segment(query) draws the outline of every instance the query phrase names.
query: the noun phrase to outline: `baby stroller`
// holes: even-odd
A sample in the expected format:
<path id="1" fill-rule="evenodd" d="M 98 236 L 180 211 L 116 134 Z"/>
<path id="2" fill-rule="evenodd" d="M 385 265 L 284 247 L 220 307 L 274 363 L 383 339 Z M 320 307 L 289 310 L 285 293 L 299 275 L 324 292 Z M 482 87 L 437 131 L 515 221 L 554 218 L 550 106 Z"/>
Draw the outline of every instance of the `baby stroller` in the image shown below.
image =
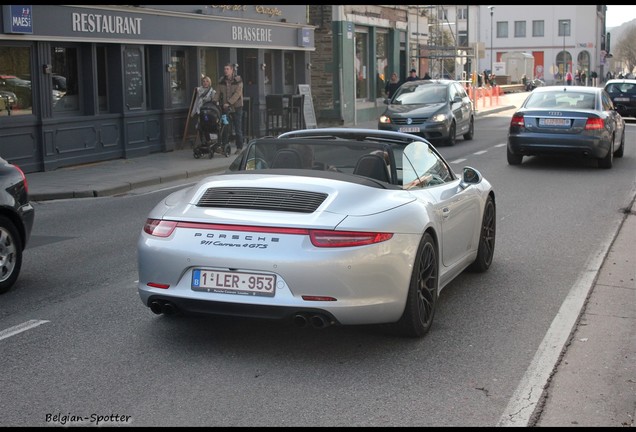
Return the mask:
<path id="1" fill-rule="evenodd" d="M 211 159 L 215 153 L 222 154 L 228 158 L 231 153 L 231 147 L 229 143 L 229 131 L 230 125 L 223 122 L 221 112 L 218 106 L 212 103 L 208 103 L 200 108 L 198 129 L 199 141 L 198 145 L 193 148 L 193 155 L 196 160 L 206 155 Z"/>

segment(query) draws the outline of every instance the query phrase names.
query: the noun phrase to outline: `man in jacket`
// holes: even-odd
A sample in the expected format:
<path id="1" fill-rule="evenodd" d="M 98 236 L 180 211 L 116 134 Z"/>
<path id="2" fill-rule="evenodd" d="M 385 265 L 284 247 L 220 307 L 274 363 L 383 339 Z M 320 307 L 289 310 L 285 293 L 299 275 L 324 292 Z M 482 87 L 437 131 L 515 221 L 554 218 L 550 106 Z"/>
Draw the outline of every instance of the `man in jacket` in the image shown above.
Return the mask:
<path id="1" fill-rule="evenodd" d="M 214 101 L 220 103 L 223 113 L 231 112 L 230 117 L 234 129 L 236 149 L 235 155 L 242 150 L 243 144 L 242 118 L 243 112 L 243 83 L 241 77 L 235 74 L 235 66 L 229 63 L 224 66 L 224 75 L 219 81 L 217 87 L 217 91 L 214 96 Z"/>

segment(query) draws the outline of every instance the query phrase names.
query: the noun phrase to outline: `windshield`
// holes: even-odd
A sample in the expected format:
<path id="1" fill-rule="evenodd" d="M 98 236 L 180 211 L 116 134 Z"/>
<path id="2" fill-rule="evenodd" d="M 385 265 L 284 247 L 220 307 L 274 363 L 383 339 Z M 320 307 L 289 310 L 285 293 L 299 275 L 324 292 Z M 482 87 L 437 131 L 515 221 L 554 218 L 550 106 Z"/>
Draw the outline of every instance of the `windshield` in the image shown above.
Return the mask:
<path id="1" fill-rule="evenodd" d="M 415 86 L 403 86 L 398 89 L 398 91 L 392 101 L 392 103 L 405 105 L 410 104 L 432 104 L 443 103 L 447 101 L 448 90 L 446 85 L 428 84 L 423 84 Z"/>

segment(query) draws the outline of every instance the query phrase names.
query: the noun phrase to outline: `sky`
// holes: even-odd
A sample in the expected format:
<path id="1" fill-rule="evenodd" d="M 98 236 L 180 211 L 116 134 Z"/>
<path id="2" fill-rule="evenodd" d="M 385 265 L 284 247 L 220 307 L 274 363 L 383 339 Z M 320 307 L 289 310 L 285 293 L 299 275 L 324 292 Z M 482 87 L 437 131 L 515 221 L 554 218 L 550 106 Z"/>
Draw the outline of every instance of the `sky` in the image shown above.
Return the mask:
<path id="1" fill-rule="evenodd" d="M 607 5 L 606 20 L 606 26 L 607 28 L 620 26 L 622 24 L 630 21 L 636 18 L 636 6 L 633 5 L 629 6 L 611 5 Z"/>

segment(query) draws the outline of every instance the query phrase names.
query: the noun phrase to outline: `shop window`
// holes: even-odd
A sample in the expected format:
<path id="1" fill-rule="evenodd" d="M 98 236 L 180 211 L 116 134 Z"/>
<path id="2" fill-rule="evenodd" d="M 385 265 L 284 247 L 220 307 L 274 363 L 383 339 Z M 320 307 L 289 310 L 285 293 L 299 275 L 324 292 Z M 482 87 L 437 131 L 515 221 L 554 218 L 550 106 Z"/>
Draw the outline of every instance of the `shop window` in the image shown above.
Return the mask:
<path id="1" fill-rule="evenodd" d="M 355 66 L 356 98 L 361 99 L 366 99 L 369 97 L 368 86 L 368 33 L 356 30 L 355 37 L 355 58 L 354 60 Z"/>
<path id="2" fill-rule="evenodd" d="M 294 93 L 295 83 L 295 70 L 294 53 L 290 52 L 284 52 L 284 79 L 285 93 Z"/>
<path id="3" fill-rule="evenodd" d="M 31 48 L 27 47 L 0 46 L 0 117 L 19 115 L 32 114 L 33 97 L 31 86 Z"/>
<path id="4" fill-rule="evenodd" d="M 270 85 L 268 92 L 266 87 L 266 93 L 271 93 L 272 78 L 273 58 L 271 52 L 265 52 L 264 55 L 264 83 L 266 86 Z"/>
<path id="5" fill-rule="evenodd" d="M 73 47 L 55 46 L 51 46 L 51 61 L 52 67 L 51 71 L 52 91 L 52 104 L 54 113 L 77 112 L 80 110 L 79 86 L 78 49 Z"/>
<path id="6" fill-rule="evenodd" d="M 188 104 L 189 100 L 186 101 L 186 94 L 190 92 L 186 92 L 186 57 L 185 50 L 181 49 L 172 49 L 171 56 L 171 64 L 172 66 L 170 74 L 171 86 L 171 98 L 172 106 L 184 106 Z"/>
<path id="7" fill-rule="evenodd" d="M 384 32 L 378 32 L 376 38 L 376 63 L 377 61 L 376 79 L 377 83 L 376 88 L 376 98 L 384 98 L 385 86 L 390 77 L 390 73 L 388 71 L 388 33 Z"/>
<path id="8" fill-rule="evenodd" d="M 109 111 L 108 96 L 108 86 L 107 61 L 106 59 L 107 51 L 105 46 L 98 46 L 96 49 L 97 84 L 98 102 L 98 109 L 100 113 L 106 113 Z"/>

